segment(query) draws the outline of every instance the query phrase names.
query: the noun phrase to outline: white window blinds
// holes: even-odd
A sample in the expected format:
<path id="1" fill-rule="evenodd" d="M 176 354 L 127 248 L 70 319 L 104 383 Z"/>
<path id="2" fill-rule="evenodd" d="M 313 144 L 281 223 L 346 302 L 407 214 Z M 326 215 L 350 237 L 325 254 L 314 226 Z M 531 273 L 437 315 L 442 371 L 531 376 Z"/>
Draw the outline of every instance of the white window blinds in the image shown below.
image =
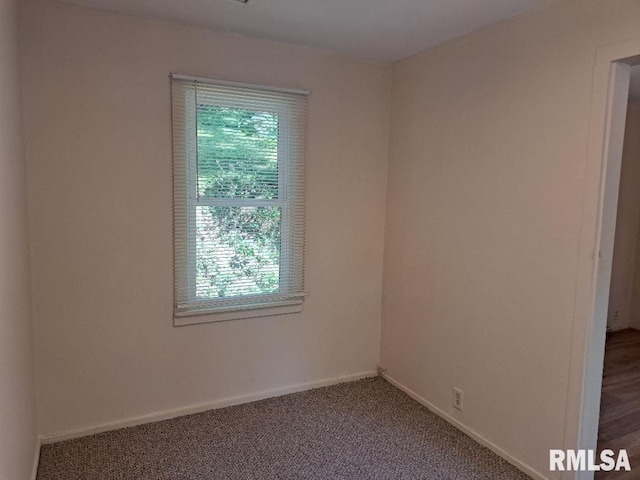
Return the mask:
<path id="1" fill-rule="evenodd" d="M 173 153 L 174 157 L 174 229 L 175 317 L 277 307 L 301 304 L 304 294 L 303 258 L 304 242 L 304 159 L 307 95 L 303 92 L 279 90 L 183 76 L 173 74 L 172 79 Z"/>

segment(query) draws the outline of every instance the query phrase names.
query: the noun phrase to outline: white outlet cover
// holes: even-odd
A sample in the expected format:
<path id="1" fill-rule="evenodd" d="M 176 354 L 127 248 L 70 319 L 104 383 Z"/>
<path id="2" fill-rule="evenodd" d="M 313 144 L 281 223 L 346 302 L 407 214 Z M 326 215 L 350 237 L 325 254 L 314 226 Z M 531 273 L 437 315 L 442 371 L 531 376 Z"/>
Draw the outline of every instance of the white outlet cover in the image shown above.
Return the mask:
<path id="1" fill-rule="evenodd" d="M 463 407 L 463 391 L 457 388 L 453 388 L 453 407 L 459 410 L 462 411 Z"/>

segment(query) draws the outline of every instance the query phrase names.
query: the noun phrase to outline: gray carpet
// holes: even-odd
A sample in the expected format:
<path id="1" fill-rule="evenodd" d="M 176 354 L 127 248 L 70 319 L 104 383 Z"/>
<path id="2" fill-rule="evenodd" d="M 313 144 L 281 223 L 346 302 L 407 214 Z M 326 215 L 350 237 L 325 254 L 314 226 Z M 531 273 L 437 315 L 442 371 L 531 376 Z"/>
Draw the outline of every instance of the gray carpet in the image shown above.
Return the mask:
<path id="1" fill-rule="evenodd" d="M 372 378 L 236 406 L 43 446 L 37 480 L 108 480 L 315 479 L 466 479 L 514 480 L 530 478 L 514 467 L 454 428 L 381 378 Z"/>

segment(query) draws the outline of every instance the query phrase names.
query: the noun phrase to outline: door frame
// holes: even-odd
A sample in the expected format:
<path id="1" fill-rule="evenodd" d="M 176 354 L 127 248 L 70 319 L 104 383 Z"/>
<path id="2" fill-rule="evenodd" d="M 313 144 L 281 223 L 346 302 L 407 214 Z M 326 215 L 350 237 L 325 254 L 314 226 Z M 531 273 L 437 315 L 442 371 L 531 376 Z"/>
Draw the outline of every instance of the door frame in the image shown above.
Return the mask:
<path id="1" fill-rule="evenodd" d="M 640 63 L 640 38 L 597 49 L 594 69 L 587 156 L 584 172 L 585 183 L 577 268 L 576 297 L 573 319 L 566 415 L 564 449 L 596 449 L 597 440 L 608 303 L 618 198 L 619 183 L 630 72 L 630 66 Z M 593 472 L 565 472 L 561 479 L 592 480 Z"/>

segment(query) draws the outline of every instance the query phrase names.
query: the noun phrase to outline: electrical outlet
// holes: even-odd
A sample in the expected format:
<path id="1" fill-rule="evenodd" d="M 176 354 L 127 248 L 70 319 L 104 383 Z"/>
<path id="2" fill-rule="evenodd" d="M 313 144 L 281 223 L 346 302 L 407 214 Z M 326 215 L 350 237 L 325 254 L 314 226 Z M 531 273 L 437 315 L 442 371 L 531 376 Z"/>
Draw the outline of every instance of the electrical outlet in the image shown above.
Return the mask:
<path id="1" fill-rule="evenodd" d="M 461 389 L 453 387 L 453 407 L 461 411 L 463 410 L 463 392 Z"/>
<path id="2" fill-rule="evenodd" d="M 379 364 L 377 366 L 377 372 L 380 376 L 384 376 L 386 373 L 386 369 L 383 365 Z"/>

